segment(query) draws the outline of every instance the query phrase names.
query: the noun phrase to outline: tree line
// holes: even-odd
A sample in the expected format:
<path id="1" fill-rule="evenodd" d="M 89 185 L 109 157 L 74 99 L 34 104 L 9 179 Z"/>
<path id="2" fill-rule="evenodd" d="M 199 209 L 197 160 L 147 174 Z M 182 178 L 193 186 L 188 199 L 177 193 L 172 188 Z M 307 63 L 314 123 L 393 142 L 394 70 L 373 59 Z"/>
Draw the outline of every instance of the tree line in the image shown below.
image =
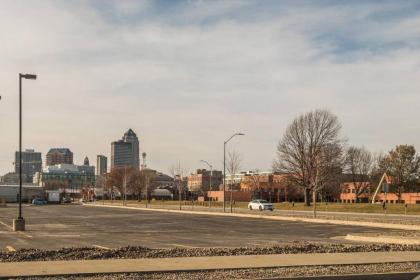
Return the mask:
<path id="1" fill-rule="evenodd" d="M 341 133 L 342 127 L 336 115 L 326 110 L 315 110 L 301 115 L 294 119 L 288 126 L 277 147 L 277 156 L 273 164 L 273 170 L 286 174 L 288 183 L 301 189 L 303 193 L 306 206 L 310 204 L 310 195 L 314 202 L 318 193 L 335 192 L 343 181 L 343 174 L 350 178 L 350 182 L 354 184 L 356 200 L 369 188 L 368 182 L 374 185 L 378 183 L 384 172 L 395 179 L 390 190 L 397 194 L 400 199 L 402 192 L 419 191 L 420 165 L 420 159 L 413 145 L 398 145 L 386 154 L 379 154 L 375 156 L 364 147 L 348 146 Z"/>

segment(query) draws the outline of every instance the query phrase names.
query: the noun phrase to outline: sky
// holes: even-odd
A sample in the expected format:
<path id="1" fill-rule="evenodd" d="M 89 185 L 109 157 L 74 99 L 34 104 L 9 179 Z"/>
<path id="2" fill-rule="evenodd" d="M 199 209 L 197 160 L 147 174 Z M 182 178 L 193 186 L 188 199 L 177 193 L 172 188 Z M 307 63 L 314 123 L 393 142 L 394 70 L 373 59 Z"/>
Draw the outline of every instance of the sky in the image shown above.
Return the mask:
<path id="1" fill-rule="evenodd" d="M 94 164 L 99 153 L 110 156 L 111 142 L 120 139 L 130 127 L 139 135 L 141 152 L 147 152 L 147 166 L 165 172 L 178 161 L 188 171 L 206 167 L 200 160 L 208 160 L 217 170 L 223 167 L 223 142 L 236 132 L 246 133 L 231 140 L 226 148 L 239 152 L 242 159 L 242 170 L 270 170 L 276 155 L 276 147 L 288 124 L 298 115 L 316 109 L 326 109 L 337 115 L 342 125 L 342 135 L 349 145 L 364 146 L 373 152 L 387 152 L 398 144 L 412 144 L 420 151 L 420 1 L 322 1 L 287 0 L 243 1 L 96 1 L 0 0 L 0 175 L 13 170 L 14 153 L 18 148 L 18 73 L 36 73 L 39 79 L 23 81 L 23 147 L 42 152 L 43 162 L 48 149 L 54 147 L 68 147 L 73 151 L 76 164 L 82 164 L 86 155 Z"/>

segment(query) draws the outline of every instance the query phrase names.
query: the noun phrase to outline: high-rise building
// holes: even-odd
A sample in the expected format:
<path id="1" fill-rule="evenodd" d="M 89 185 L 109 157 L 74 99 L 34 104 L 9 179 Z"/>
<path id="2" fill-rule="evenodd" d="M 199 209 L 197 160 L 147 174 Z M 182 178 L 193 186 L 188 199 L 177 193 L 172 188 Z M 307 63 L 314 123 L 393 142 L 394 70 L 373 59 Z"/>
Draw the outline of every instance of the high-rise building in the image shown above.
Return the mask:
<path id="1" fill-rule="evenodd" d="M 132 144 L 132 158 L 133 166 L 138 167 L 140 166 L 139 155 L 140 151 L 139 150 L 139 141 L 137 136 L 132 129 L 129 129 L 124 135 L 122 139 L 124 141 Z"/>
<path id="2" fill-rule="evenodd" d="M 36 152 L 32 149 L 27 149 L 24 151 L 22 151 L 22 181 L 26 183 L 32 182 L 33 181 L 33 177 L 36 172 L 40 172 L 42 169 L 42 159 L 41 154 L 40 152 Z M 15 173 L 19 173 L 20 165 L 19 157 L 19 153 L 17 150 L 15 153 Z"/>
<path id="3" fill-rule="evenodd" d="M 133 130 L 129 129 L 124 135 L 121 140 L 116 141 L 111 143 L 111 168 L 118 167 L 129 166 L 139 168 L 139 142 L 137 137 Z"/>
<path id="4" fill-rule="evenodd" d="M 47 154 L 46 157 L 46 166 L 50 166 L 58 164 L 73 164 L 73 153 L 67 148 L 51 148 Z"/>
<path id="5" fill-rule="evenodd" d="M 107 172 L 107 157 L 103 155 L 97 155 L 97 170 L 96 175 L 99 176 L 106 176 Z"/>

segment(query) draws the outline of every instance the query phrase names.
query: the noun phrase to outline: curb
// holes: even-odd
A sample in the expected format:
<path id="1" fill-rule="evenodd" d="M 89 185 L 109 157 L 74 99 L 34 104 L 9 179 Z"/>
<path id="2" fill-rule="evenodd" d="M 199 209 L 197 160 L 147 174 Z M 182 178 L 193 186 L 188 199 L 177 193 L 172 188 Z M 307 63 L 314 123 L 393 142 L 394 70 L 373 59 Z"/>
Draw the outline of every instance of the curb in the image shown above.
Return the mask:
<path id="1" fill-rule="evenodd" d="M 222 270 L 230 269 L 267 268 L 282 267 L 295 267 L 321 265 L 357 265 L 381 263 L 391 263 L 414 262 L 420 261 L 420 251 L 406 251 L 404 252 L 375 252 L 353 253 L 325 253 L 303 254 L 259 255 L 235 256 L 195 257 L 159 258 L 94 260 L 54 261 L 40 261 L 26 262 L 0 263 L 0 278 L 19 277 L 39 277 L 65 275 L 78 275 L 124 273 L 180 272 Z"/>
<path id="2" fill-rule="evenodd" d="M 234 217 L 261 219 L 273 220 L 288 221 L 299 222 L 316 223 L 325 224 L 346 225 L 355 226 L 370 227 L 379 228 L 394 229 L 416 231 L 420 231 L 420 226 L 416 225 L 405 225 L 401 224 L 381 223 L 372 222 L 356 221 L 349 221 L 337 220 L 321 219 L 305 218 L 291 217 L 273 216 L 252 214 L 230 213 L 211 212 L 203 211 L 180 210 L 166 209 L 144 208 L 139 207 L 123 206 L 106 205 L 88 204 L 83 204 L 83 206 L 100 207 L 128 209 L 143 211 L 149 211 L 162 212 L 184 214 L 217 216 Z"/>
<path id="3" fill-rule="evenodd" d="M 389 244 L 389 243 L 393 244 L 410 245 L 420 245 L 420 239 L 408 238 L 391 237 L 381 236 L 362 236 L 347 234 L 344 238 L 345 240 L 358 241 L 364 242 L 379 243 L 385 243 Z"/>

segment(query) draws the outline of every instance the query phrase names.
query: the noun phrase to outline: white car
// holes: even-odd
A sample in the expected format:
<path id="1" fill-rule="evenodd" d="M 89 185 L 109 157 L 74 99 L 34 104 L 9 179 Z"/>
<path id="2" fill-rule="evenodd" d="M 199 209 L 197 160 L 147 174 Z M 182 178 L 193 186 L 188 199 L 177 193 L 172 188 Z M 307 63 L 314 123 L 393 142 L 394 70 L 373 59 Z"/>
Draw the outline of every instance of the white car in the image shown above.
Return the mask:
<path id="1" fill-rule="evenodd" d="M 268 210 L 273 211 L 274 209 L 274 205 L 271 203 L 265 200 L 259 199 L 255 200 L 252 200 L 248 205 L 248 209 L 251 210 L 261 210 L 259 211 Z"/>

